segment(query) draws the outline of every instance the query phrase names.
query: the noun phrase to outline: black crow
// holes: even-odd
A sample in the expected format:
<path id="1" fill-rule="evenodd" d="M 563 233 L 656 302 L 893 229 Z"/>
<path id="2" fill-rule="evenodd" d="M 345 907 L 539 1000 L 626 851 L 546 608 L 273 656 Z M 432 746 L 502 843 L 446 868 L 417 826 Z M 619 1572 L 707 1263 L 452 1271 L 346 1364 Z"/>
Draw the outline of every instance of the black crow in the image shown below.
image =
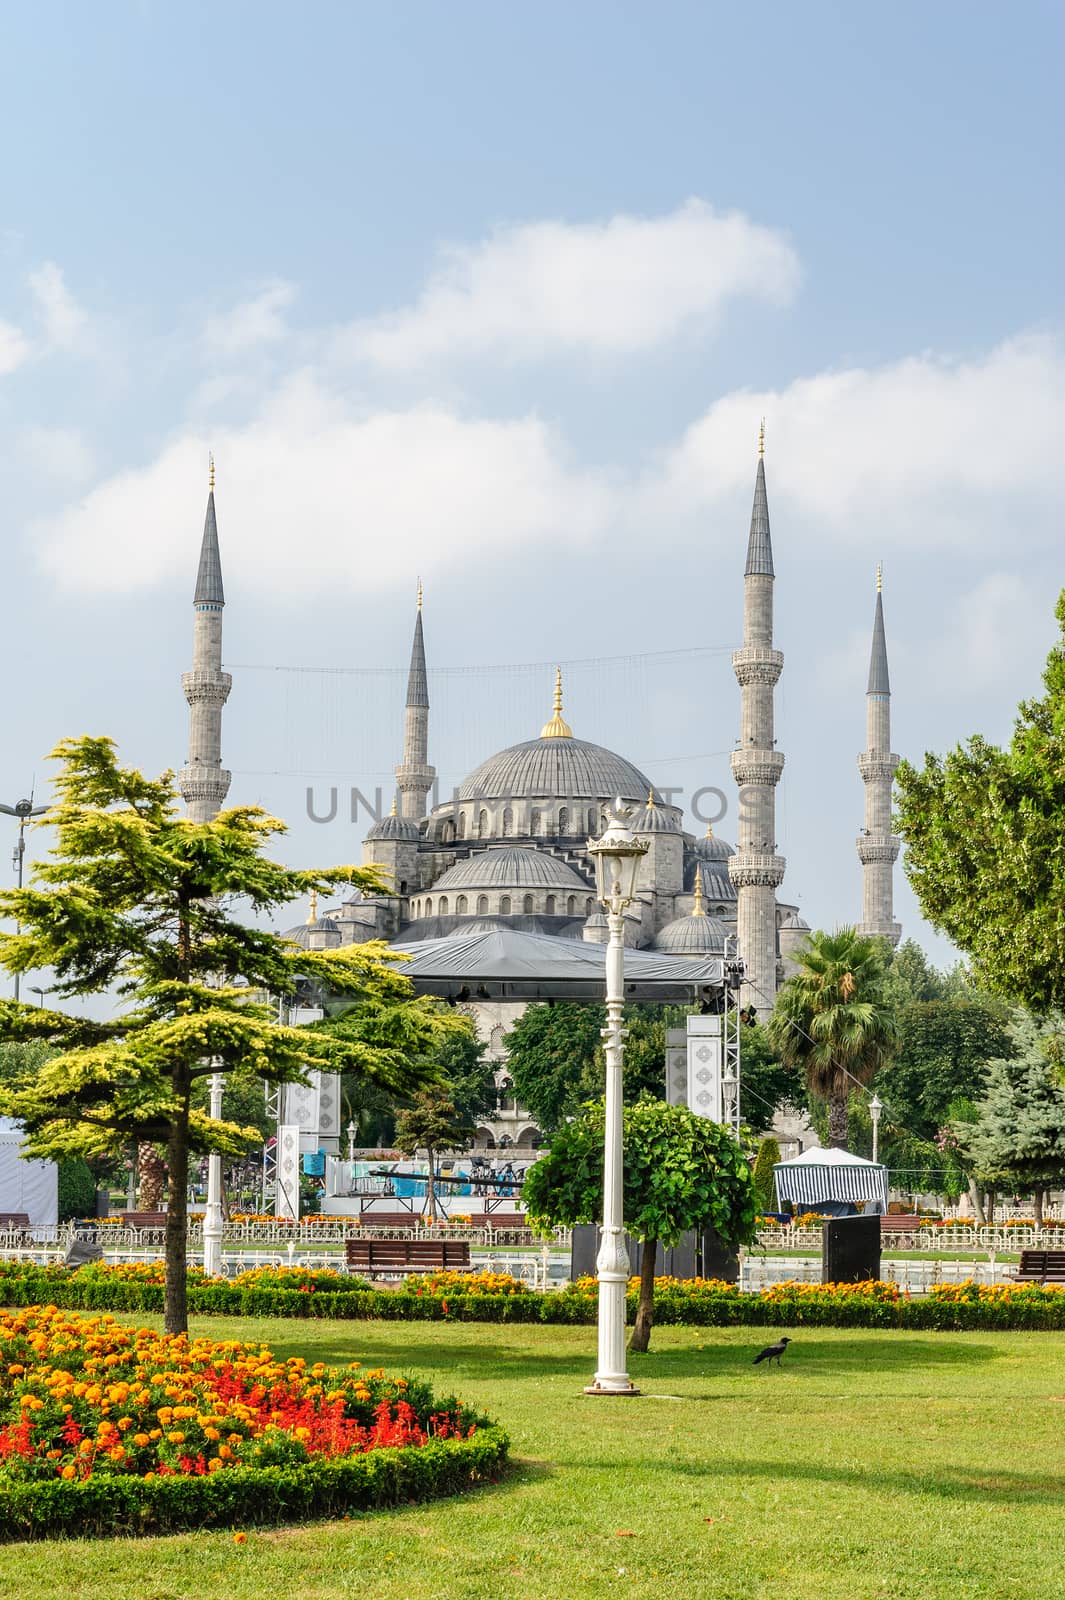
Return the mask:
<path id="1" fill-rule="evenodd" d="M 788 1345 L 791 1341 L 786 1335 L 776 1343 L 765 1348 L 754 1358 L 753 1364 L 757 1365 L 766 1359 L 771 1364 L 775 1358 L 778 1365 Z"/>

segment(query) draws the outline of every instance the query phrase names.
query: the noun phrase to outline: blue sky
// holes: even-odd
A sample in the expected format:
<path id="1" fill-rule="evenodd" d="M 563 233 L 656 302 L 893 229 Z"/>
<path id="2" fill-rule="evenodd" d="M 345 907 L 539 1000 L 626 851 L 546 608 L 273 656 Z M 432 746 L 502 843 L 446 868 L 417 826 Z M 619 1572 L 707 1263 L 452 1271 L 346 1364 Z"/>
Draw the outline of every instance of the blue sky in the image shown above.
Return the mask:
<path id="1" fill-rule="evenodd" d="M 1062 231 L 1059 7 L 607 5 L 121 5 L 9 8 L 0 55 L 0 452 L 8 596 L 5 797 L 14 800 L 60 735 L 111 730 L 138 765 L 181 764 L 185 721 L 177 674 L 189 663 L 191 582 L 203 512 L 206 449 L 215 448 L 234 690 L 225 722 L 234 798 L 259 800 L 291 819 L 290 854 L 303 861 L 358 858 L 357 829 L 315 828 L 302 816 L 307 775 L 371 784 L 397 759 L 402 671 L 367 677 L 247 671 L 280 666 L 403 668 L 416 574 L 424 576 L 430 665 L 464 669 L 434 683 L 433 759 L 450 782 L 494 748 L 537 732 L 551 689 L 540 662 L 591 662 L 568 670 L 567 712 L 578 734 L 622 749 L 662 783 L 726 782 L 739 705 L 726 654 L 740 635 L 742 561 L 760 415 L 765 412 L 784 677 L 780 699 L 786 889 L 815 924 L 857 915 L 864 673 L 876 561 L 884 560 L 897 750 L 915 756 L 980 730 L 1001 738 L 1053 639 L 1052 599 L 1062 584 Z M 677 656 L 623 666 L 604 659 L 662 650 Z M 912 899 L 899 892 L 906 930 L 920 932 Z"/>

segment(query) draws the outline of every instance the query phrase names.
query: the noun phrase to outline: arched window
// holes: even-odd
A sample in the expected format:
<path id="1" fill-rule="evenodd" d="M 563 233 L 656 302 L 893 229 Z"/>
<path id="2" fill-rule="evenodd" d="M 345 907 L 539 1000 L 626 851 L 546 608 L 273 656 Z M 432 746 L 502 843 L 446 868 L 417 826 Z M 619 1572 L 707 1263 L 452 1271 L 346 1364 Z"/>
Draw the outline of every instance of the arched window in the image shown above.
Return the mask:
<path id="1" fill-rule="evenodd" d="M 567 807 L 561 807 L 558 816 L 558 833 L 560 836 L 568 834 L 569 824 L 569 812 Z"/>
<path id="2" fill-rule="evenodd" d="M 508 916 L 511 912 L 511 897 L 508 895 L 503 895 L 500 900 L 500 914 Z"/>
<path id="3" fill-rule="evenodd" d="M 576 912 L 576 898 L 574 895 L 570 895 L 567 900 L 567 914 L 573 916 Z"/>
<path id="4" fill-rule="evenodd" d="M 468 901 L 466 895 L 460 895 L 457 897 L 456 908 L 457 914 L 462 915 L 467 914 Z"/>
<path id="5" fill-rule="evenodd" d="M 547 895 L 545 911 L 547 915 L 552 916 L 556 914 L 556 897 L 553 895 Z"/>
<path id="6" fill-rule="evenodd" d="M 487 810 L 483 809 L 479 811 L 478 820 L 478 836 L 483 837 L 487 836 L 489 829 L 489 820 Z"/>
<path id="7" fill-rule="evenodd" d="M 421 913 L 421 905 L 420 900 L 414 902 L 413 907 L 413 915 L 416 919 L 420 917 Z"/>
<path id="8" fill-rule="evenodd" d="M 539 835 L 541 831 L 541 814 L 540 810 L 534 808 L 530 814 L 530 834 L 534 836 Z"/>
<path id="9" fill-rule="evenodd" d="M 586 916 L 590 916 L 592 914 L 595 902 L 593 897 L 587 897 L 585 904 L 585 912 Z"/>
<path id="10" fill-rule="evenodd" d="M 595 835 L 596 831 L 596 813 L 594 808 L 589 808 L 587 812 L 587 827 L 589 835 Z"/>
<path id="11" fill-rule="evenodd" d="M 425 904 L 425 914 L 427 917 L 432 915 L 432 902 L 431 897 L 426 899 Z"/>
<path id="12" fill-rule="evenodd" d="M 457 828 L 457 835 L 460 840 L 466 838 L 466 818 L 465 813 L 460 812 L 458 817 Z"/>
<path id="13" fill-rule="evenodd" d="M 532 894 L 526 894 L 523 898 L 523 914 L 532 914 L 534 907 L 534 902 Z"/>
<path id="14" fill-rule="evenodd" d="M 507 837 L 512 836 L 514 829 L 514 817 L 512 808 L 508 806 L 503 811 L 502 827 L 503 835 Z"/>
<path id="15" fill-rule="evenodd" d="M 449 904 L 447 895 L 440 896 L 438 907 L 438 915 L 443 916 L 448 915 L 448 910 Z"/>
<path id="16" fill-rule="evenodd" d="M 484 895 L 480 895 L 477 900 L 476 910 L 478 915 L 483 915 L 488 913 L 488 898 Z"/>
<path id="17" fill-rule="evenodd" d="M 505 1030 L 502 1025 L 498 1024 L 491 1029 L 490 1042 L 490 1049 L 494 1052 L 502 1053 L 504 1049 Z"/>
<path id="18" fill-rule="evenodd" d="M 451 819 L 447 819 L 444 823 L 441 830 L 441 842 L 447 844 L 454 842 L 456 834 L 455 825 Z"/>

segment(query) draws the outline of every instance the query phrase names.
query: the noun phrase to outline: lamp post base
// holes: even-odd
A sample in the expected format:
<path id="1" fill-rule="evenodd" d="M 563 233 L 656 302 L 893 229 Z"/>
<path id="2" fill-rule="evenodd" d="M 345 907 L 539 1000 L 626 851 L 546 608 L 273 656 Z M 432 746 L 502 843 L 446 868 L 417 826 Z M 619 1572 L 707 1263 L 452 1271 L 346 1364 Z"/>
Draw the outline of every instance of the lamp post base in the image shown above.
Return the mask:
<path id="1" fill-rule="evenodd" d="M 626 1386 L 613 1386 L 597 1382 L 585 1387 L 583 1392 L 588 1396 L 633 1397 L 638 1396 L 642 1393 L 638 1388 L 630 1383 Z"/>

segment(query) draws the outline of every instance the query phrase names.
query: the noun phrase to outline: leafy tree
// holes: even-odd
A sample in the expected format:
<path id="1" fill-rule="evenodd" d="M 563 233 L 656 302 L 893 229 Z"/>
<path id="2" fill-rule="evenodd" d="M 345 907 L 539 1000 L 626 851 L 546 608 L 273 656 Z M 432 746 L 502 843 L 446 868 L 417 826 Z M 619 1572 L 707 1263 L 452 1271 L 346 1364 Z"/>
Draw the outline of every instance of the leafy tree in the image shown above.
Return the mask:
<path id="1" fill-rule="evenodd" d="M 498 1098 L 495 1083 L 495 1064 L 485 1060 L 486 1044 L 478 1037 L 472 1019 L 462 1017 L 465 1026 L 459 1027 L 445 1037 L 431 1058 L 431 1063 L 437 1073 L 464 1126 L 471 1128 L 480 1120 L 493 1114 L 497 1108 Z"/>
<path id="2" fill-rule="evenodd" d="M 624 1169 L 623 1213 L 628 1231 L 643 1242 L 639 1303 L 630 1349 L 646 1351 L 653 1322 L 655 1265 L 658 1245 L 674 1246 L 685 1231 L 714 1229 L 725 1246 L 738 1246 L 754 1236 L 756 1212 L 751 1171 L 740 1147 L 722 1126 L 648 1095 L 623 1109 Z M 546 1154 L 527 1171 L 523 1191 L 525 1208 L 537 1226 L 570 1226 L 602 1220 L 605 1104 L 601 1101 L 585 1107 L 580 1116 L 558 1129 Z"/>
<path id="3" fill-rule="evenodd" d="M 881 1129 L 889 1132 L 893 1126 L 905 1134 L 931 1142 L 946 1119 L 949 1105 L 958 1098 L 979 1099 L 989 1060 L 1013 1054 L 1009 1009 L 1001 1002 L 972 990 L 970 999 L 939 999 L 903 1006 L 898 1015 L 899 1035 L 897 1053 L 883 1068 L 877 1079 L 877 1093 L 886 1106 Z"/>
<path id="4" fill-rule="evenodd" d="M 786 1104 L 803 1108 L 807 1102 L 806 1086 L 801 1073 L 794 1064 L 786 1063 L 772 1046 L 766 1027 L 758 1023 L 742 1026 L 740 1032 L 740 1089 L 741 1113 L 746 1123 L 755 1128 L 764 1128 L 770 1125 L 778 1108 Z"/>
<path id="5" fill-rule="evenodd" d="M 436 1196 L 436 1154 L 443 1149 L 464 1149 L 468 1144 L 471 1131 L 470 1123 L 463 1118 L 445 1090 L 438 1087 L 429 1087 L 419 1092 L 411 1105 L 402 1111 L 397 1119 L 395 1141 L 398 1149 L 413 1158 L 419 1149 L 425 1149 L 428 1161 L 428 1173 L 426 1214 L 434 1223 L 438 1215 Z"/>
<path id="6" fill-rule="evenodd" d="M 528 1005 L 506 1038 L 508 1065 L 518 1100 L 527 1107 L 545 1133 L 551 1133 L 588 1101 L 600 1094 L 605 1079 L 601 1032 L 605 1024 L 605 1006 L 573 1002 Z M 628 1030 L 623 1068 L 623 1096 L 628 1103 L 637 1100 L 642 1092 L 663 1097 L 665 1082 L 665 1007 L 630 1006 L 625 1009 L 624 1024 Z"/>
<path id="7" fill-rule="evenodd" d="M 979 978 L 994 990 L 1039 1012 L 1065 1007 L 1065 851 L 1061 850 L 1065 820 L 1065 640 L 1052 649 L 1044 675 L 1045 697 L 1021 704 L 1010 745 L 1002 750 L 977 735 L 942 758 L 929 753 L 922 769 L 903 761 L 897 773 L 898 825 L 907 847 L 905 868 L 926 917 L 973 959 Z M 1065 629 L 1065 592 L 1055 608 L 1058 620 Z"/>
<path id="8" fill-rule="evenodd" d="M 80 1157 L 70 1157 L 58 1164 L 57 1183 L 58 1218 L 60 1222 L 95 1216 L 96 1184 L 92 1173 L 86 1161 Z"/>
<path id="9" fill-rule="evenodd" d="M 752 1177 L 755 1194 L 755 1201 L 759 1214 L 765 1214 L 774 1210 L 775 1190 L 775 1165 L 780 1162 L 780 1149 L 777 1140 L 769 1135 L 761 1141 L 754 1164 Z"/>
<path id="10" fill-rule="evenodd" d="M 891 1057 L 897 1044 L 897 1018 L 887 990 L 884 940 L 861 936 L 854 927 L 843 927 L 832 933 L 813 932 L 797 955 L 798 971 L 783 984 L 768 1024 L 769 1041 L 782 1060 L 802 1068 L 809 1093 L 828 1103 L 831 1144 L 847 1149 L 849 1094 L 854 1083 L 867 1083 Z"/>
<path id="11" fill-rule="evenodd" d="M 985 1094 L 976 1106 L 976 1122 L 955 1122 L 953 1131 L 962 1150 L 984 1182 L 1000 1188 L 1034 1194 L 1036 1222 L 1041 1223 L 1045 1189 L 1065 1179 L 1065 1089 L 1060 1080 L 1057 1063 L 1060 1043 L 1057 1031 L 1023 1015 L 1014 1022 L 1015 1053 L 989 1064 Z"/>
<path id="12" fill-rule="evenodd" d="M 231 908 L 238 900 L 254 914 L 270 911 L 309 891 L 346 883 L 378 889 L 376 874 L 344 866 L 319 872 L 287 869 L 265 858 L 265 846 L 283 827 L 256 807 L 229 808 L 203 824 L 182 816 L 171 773 L 155 781 L 118 764 L 112 740 L 86 737 L 59 745 L 58 801 L 46 818 L 58 841 L 49 861 L 36 865 L 30 886 L 0 894 L 0 914 L 18 923 L 20 932 L 0 935 L 0 963 L 15 973 L 50 966 L 60 1002 L 114 991 L 121 1013 L 105 1023 L 58 1010 L 0 1002 L 0 1041 L 46 1040 L 56 1051 L 30 1080 L 0 1094 L 0 1107 L 24 1124 L 31 1153 L 49 1158 L 112 1155 L 139 1141 L 164 1145 L 169 1176 L 166 1246 L 165 1323 L 169 1333 L 186 1330 L 186 1217 L 190 1151 L 239 1155 L 255 1132 L 228 1121 L 213 1121 L 193 1105 L 193 1087 L 213 1070 L 282 1082 L 300 1079 L 305 1065 L 360 1071 L 398 1092 L 409 1092 L 421 1076 L 412 1065 L 451 1024 L 442 1008 L 412 997 L 409 983 L 388 964 L 387 951 L 377 944 L 354 945 L 327 952 L 302 951 L 279 936 L 237 920 Z M 340 1019 L 298 1029 L 277 1025 L 275 1008 L 256 999 L 261 994 L 292 996 L 305 978 L 347 998 L 350 1008 Z"/>

